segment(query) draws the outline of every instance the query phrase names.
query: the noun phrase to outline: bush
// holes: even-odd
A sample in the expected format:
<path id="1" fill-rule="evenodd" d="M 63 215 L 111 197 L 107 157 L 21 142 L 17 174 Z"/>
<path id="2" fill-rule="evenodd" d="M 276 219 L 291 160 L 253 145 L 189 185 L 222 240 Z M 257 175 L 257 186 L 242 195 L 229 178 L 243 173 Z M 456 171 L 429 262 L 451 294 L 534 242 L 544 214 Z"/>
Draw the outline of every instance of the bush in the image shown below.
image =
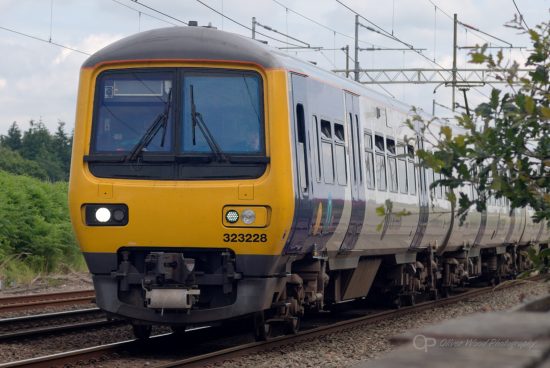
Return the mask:
<path id="1" fill-rule="evenodd" d="M 47 173 L 37 162 L 25 159 L 19 153 L 12 150 L 6 147 L 0 146 L 0 170 L 6 171 L 14 174 L 30 176 L 40 179 L 45 180 L 49 178 Z"/>
<path id="2" fill-rule="evenodd" d="M 0 277 L 8 278 L 13 271 L 13 265 L 20 264 L 35 272 L 50 272 L 65 268 L 82 268 L 83 263 L 81 255 L 73 234 L 69 216 L 67 198 L 68 183 L 64 182 L 51 183 L 24 176 L 15 175 L 0 171 L 0 238 Z"/>

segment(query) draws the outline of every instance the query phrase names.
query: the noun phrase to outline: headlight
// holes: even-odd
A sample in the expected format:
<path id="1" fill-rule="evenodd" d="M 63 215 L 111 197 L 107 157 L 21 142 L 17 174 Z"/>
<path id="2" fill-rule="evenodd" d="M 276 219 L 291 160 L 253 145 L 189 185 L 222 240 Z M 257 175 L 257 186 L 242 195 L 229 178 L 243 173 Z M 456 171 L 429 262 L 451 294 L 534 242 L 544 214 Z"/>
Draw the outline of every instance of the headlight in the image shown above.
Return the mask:
<path id="1" fill-rule="evenodd" d="M 108 222 L 111 218 L 111 212 L 108 208 L 104 207 L 99 207 L 95 212 L 95 218 L 98 222 L 103 223 L 104 223 Z"/>
<path id="2" fill-rule="evenodd" d="M 242 222 L 247 225 L 253 224 L 256 218 L 256 215 L 254 211 L 250 209 L 246 209 L 248 210 L 243 211 L 241 215 L 242 217 Z"/>
<path id="3" fill-rule="evenodd" d="M 227 210 L 225 217 L 227 221 L 228 222 L 232 224 L 237 222 L 239 218 L 239 215 L 237 211 L 233 210 L 229 210 L 228 212 Z"/>
<path id="4" fill-rule="evenodd" d="M 128 206 L 124 204 L 85 204 L 84 209 L 85 223 L 89 226 L 124 226 L 128 224 L 129 216 Z"/>
<path id="5" fill-rule="evenodd" d="M 248 205 L 244 206 L 236 205 L 225 205 L 220 213 L 223 226 L 231 228 L 263 228 L 269 226 L 270 210 L 269 206 L 255 205 Z"/>

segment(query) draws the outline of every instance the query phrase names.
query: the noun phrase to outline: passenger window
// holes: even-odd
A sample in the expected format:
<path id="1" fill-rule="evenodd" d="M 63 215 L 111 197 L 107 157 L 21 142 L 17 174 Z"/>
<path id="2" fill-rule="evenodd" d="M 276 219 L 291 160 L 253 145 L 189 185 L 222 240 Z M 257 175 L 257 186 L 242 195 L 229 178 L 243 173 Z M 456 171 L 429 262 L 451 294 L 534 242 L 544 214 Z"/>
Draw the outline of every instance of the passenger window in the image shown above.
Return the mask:
<path id="1" fill-rule="evenodd" d="M 427 189 L 432 197 L 434 196 L 434 192 L 432 188 L 430 188 L 432 183 L 433 183 L 434 174 L 432 169 L 431 168 L 427 168 L 429 169 L 426 169 L 426 179 Z"/>
<path id="2" fill-rule="evenodd" d="M 356 114 L 355 116 L 356 127 L 357 147 L 358 156 L 359 170 L 359 178 L 360 182 L 363 182 L 362 167 L 361 151 L 360 146 L 360 132 L 358 116 Z"/>
<path id="3" fill-rule="evenodd" d="M 386 140 L 386 146 L 388 157 L 388 171 L 389 173 L 388 177 L 389 181 L 389 190 L 392 192 L 398 192 L 397 164 L 395 154 L 396 153 L 395 140 L 388 138 Z"/>
<path id="4" fill-rule="evenodd" d="M 323 166 L 323 171 L 325 183 L 330 184 L 334 184 L 334 167 L 333 156 L 332 143 L 330 142 L 322 141 L 322 152 L 323 160 L 322 158 Z"/>
<path id="5" fill-rule="evenodd" d="M 436 193 L 436 197 L 439 199 L 442 199 L 443 193 L 443 187 L 440 185 L 439 185 L 434 189 Z M 441 174 L 439 173 L 434 173 L 435 179 L 436 181 L 441 179 Z"/>
<path id="6" fill-rule="evenodd" d="M 412 145 L 407 145 L 407 150 L 409 159 L 415 160 L 414 159 L 414 149 Z"/>
<path id="7" fill-rule="evenodd" d="M 357 156 L 356 149 L 356 142 L 354 125 L 353 118 L 351 113 L 349 113 L 349 122 L 348 126 L 350 127 L 349 134 L 350 143 L 351 147 L 351 153 L 352 153 L 350 158 L 351 164 L 351 170 L 353 174 L 353 182 L 357 184 L 357 171 L 356 160 Z"/>
<path id="8" fill-rule="evenodd" d="M 372 150 L 373 146 L 372 139 L 372 134 L 370 133 L 365 133 L 364 137 L 365 141 L 365 149 L 367 149 Z"/>
<path id="9" fill-rule="evenodd" d="M 375 136 L 375 142 L 376 152 L 385 152 L 384 143 L 384 139 L 382 136 L 376 135 Z"/>
<path id="10" fill-rule="evenodd" d="M 387 189 L 386 177 L 386 173 L 385 156 L 382 154 L 376 154 L 376 167 L 377 171 L 378 189 L 384 191 Z"/>
<path id="11" fill-rule="evenodd" d="M 373 146 L 372 141 L 372 134 L 368 133 L 364 134 L 365 148 L 365 153 L 366 175 L 366 180 L 367 188 L 371 189 L 375 189 L 374 161 L 373 151 L 372 150 Z"/>
<path id="12" fill-rule="evenodd" d="M 321 119 L 321 137 L 323 172 L 325 183 L 330 184 L 334 184 L 334 164 L 335 166 L 334 157 L 332 135 L 332 126 L 330 121 L 325 120 Z"/>
<path id="13" fill-rule="evenodd" d="M 391 192 L 398 192 L 397 171 L 396 158 L 394 157 L 388 157 L 389 180 L 390 184 L 390 188 L 389 188 Z"/>
<path id="14" fill-rule="evenodd" d="M 309 182 L 307 149 L 305 139 L 305 116 L 303 104 L 299 103 L 296 105 L 297 131 L 298 149 L 298 153 L 300 181 L 301 186 L 304 193 L 308 191 Z"/>
<path id="15" fill-rule="evenodd" d="M 395 140 L 388 138 L 386 140 L 386 147 L 389 154 L 395 155 L 396 153 Z"/>
<path id="16" fill-rule="evenodd" d="M 321 162 L 321 151 L 320 147 L 319 130 L 319 126 L 317 116 L 313 116 L 314 129 L 316 141 L 316 147 L 317 163 L 316 178 L 319 183 L 321 179 L 321 169 L 322 165 Z"/>
<path id="17" fill-rule="evenodd" d="M 339 144 L 335 144 L 336 155 L 336 164 L 338 183 L 341 185 L 346 185 L 347 183 L 347 166 L 345 156 L 345 146 Z"/>
<path id="18" fill-rule="evenodd" d="M 332 134 L 331 123 L 328 121 L 322 119 L 321 122 L 321 129 L 322 137 L 326 139 L 332 139 Z"/>
<path id="19" fill-rule="evenodd" d="M 399 178 L 399 182 L 400 192 L 404 194 L 408 194 L 408 187 L 407 189 L 408 184 L 407 175 L 407 167 L 406 160 L 399 159 L 398 162 L 398 169 L 397 167 Z"/>
<path id="20" fill-rule="evenodd" d="M 409 193 L 412 195 L 416 195 L 416 167 L 414 163 L 414 149 L 412 145 L 407 145 L 406 148 L 407 148 L 408 164 L 408 177 L 407 175 Z"/>
<path id="21" fill-rule="evenodd" d="M 335 123 L 334 126 L 334 130 L 336 139 L 342 142 L 346 141 L 345 140 L 344 126 L 341 124 Z"/>
<path id="22" fill-rule="evenodd" d="M 412 195 L 416 195 L 416 168 L 414 162 L 409 160 L 408 165 L 408 185 L 410 192 L 408 192 Z"/>
<path id="23" fill-rule="evenodd" d="M 384 139 L 381 135 L 375 135 L 376 164 L 376 169 L 378 185 L 378 189 L 383 191 L 387 190 L 386 164 L 385 150 Z"/>

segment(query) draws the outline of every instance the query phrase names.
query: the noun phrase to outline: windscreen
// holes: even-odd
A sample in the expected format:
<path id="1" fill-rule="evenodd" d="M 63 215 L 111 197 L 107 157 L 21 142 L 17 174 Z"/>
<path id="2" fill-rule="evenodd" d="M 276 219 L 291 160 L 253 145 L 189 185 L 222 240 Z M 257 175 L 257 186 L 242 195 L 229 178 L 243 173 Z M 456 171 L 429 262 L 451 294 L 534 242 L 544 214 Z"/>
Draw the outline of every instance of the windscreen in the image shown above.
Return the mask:
<path id="1" fill-rule="evenodd" d="M 264 108 L 263 82 L 259 73 L 249 70 L 202 68 L 145 68 L 103 71 L 98 77 L 96 85 L 90 153 L 85 158 L 92 173 L 99 177 L 138 178 L 167 180 L 257 178 L 265 172 L 268 160 L 265 147 Z"/>
<path id="2" fill-rule="evenodd" d="M 184 104 L 183 108 L 182 151 L 190 153 L 211 153 L 214 149 L 212 145 L 218 145 L 221 152 L 225 154 L 261 154 L 264 150 L 261 109 L 261 97 L 259 77 L 255 74 L 235 72 L 220 73 L 210 72 L 199 73 L 185 73 L 183 80 L 183 91 Z"/>
<path id="3" fill-rule="evenodd" d="M 171 113 L 172 109 L 168 109 L 168 98 L 171 94 L 173 83 L 174 73 L 168 72 L 112 72 L 100 76 L 96 93 L 96 104 L 94 120 L 94 138 L 91 142 L 94 152 L 126 152 L 131 151 L 154 123 L 165 111 L 170 115 L 166 122 L 166 127 L 156 134 L 144 150 L 160 152 L 172 151 L 172 122 Z"/>

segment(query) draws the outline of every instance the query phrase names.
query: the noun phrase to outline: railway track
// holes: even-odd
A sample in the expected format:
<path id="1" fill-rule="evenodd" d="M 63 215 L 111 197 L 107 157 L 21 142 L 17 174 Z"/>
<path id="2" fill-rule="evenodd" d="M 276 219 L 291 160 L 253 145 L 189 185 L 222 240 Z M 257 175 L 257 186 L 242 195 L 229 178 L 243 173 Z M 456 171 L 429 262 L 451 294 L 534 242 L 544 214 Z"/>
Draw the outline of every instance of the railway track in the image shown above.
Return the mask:
<path id="1" fill-rule="evenodd" d="M 0 319 L 0 342 L 8 340 L 12 341 L 24 338 L 34 338 L 45 335 L 50 334 L 69 332 L 93 328 L 109 326 L 126 323 L 124 321 L 118 320 L 108 320 L 103 312 L 98 308 L 84 309 L 34 315 Z"/>
<path id="2" fill-rule="evenodd" d="M 43 294 L 39 294 L 20 296 L 15 296 L 0 298 L 0 313 L 42 308 L 49 306 L 57 306 L 81 304 L 87 304 L 92 303 L 95 296 L 94 290 L 80 290 L 82 291 L 77 291 Z"/>
<path id="3" fill-rule="evenodd" d="M 372 323 L 404 315 L 413 312 L 417 312 L 447 305 L 488 293 L 494 290 L 493 286 L 469 290 L 440 300 L 422 302 L 412 306 L 370 314 L 304 330 L 294 335 L 279 336 L 263 342 L 250 342 L 220 349 L 215 349 L 156 366 L 154 368 L 194 367 L 217 363 L 222 361 L 260 352 L 302 341 L 310 340 L 315 337 L 332 334 L 349 329 L 357 328 Z M 152 353 L 170 346 L 178 346 L 181 352 L 182 340 L 191 341 L 199 341 L 198 334 L 220 337 L 219 331 L 211 331 L 216 328 L 209 329 L 197 329 L 187 331 L 182 337 L 175 339 L 173 334 L 166 334 L 153 337 L 146 341 L 132 340 L 56 354 L 4 364 L 0 364 L 0 368 L 24 367 L 43 367 L 62 366 L 79 361 L 96 360 L 113 355 L 141 353 L 147 352 Z M 513 283 L 499 285 L 499 289 L 504 289 L 516 285 Z"/>
<path id="4" fill-rule="evenodd" d="M 338 322 L 328 325 L 301 331 L 294 335 L 285 335 L 276 337 L 267 341 L 255 342 L 229 348 L 160 365 L 153 367 L 157 368 L 198 367 L 240 357 L 245 355 L 254 354 L 271 349 L 304 341 L 317 337 L 337 333 L 348 329 L 357 328 L 372 323 L 378 322 L 390 318 L 398 317 L 413 312 L 418 312 L 451 304 L 493 291 L 494 287 L 491 286 L 468 291 L 442 299 L 423 302 L 415 305 L 381 312 L 367 315 Z M 500 288 L 506 288 L 512 286 L 511 283 Z"/>

